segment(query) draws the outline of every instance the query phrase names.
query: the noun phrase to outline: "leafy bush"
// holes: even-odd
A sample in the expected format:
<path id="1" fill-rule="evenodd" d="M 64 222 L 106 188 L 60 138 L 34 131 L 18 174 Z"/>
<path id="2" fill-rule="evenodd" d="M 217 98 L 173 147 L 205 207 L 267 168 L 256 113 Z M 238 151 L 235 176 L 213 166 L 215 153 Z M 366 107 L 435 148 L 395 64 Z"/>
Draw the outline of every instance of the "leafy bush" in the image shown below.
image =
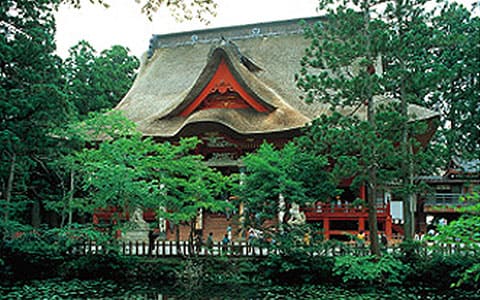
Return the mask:
<path id="1" fill-rule="evenodd" d="M 478 262 L 465 270 L 461 275 L 461 277 L 458 282 L 453 284 L 452 287 L 459 287 L 463 285 L 468 285 L 472 286 L 476 289 L 478 289 L 480 282 L 480 263 Z"/>
<path id="2" fill-rule="evenodd" d="M 57 276 L 61 271 L 61 266 L 74 254 L 76 246 L 90 239 L 97 241 L 97 245 L 101 245 L 104 252 L 113 252 L 109 237 L 91 227 L 75 226 L 68 228 L 59 228 L 47 229 L 43 228 L 35 229 L 25 226 L 23 231 L 17 233 L 15 237 L 1 242 L 1 259 L 5 263 L 0 266 L 0 276 L 5 277 L 23 279 L 44 278 Z"/>
<path id="3" fill-rule="evenodd" d="M 404 264 L 400 261 L 388 255 L 386 255 L 379 258 L 374 256 L 366 256 L 360 257 L 348 256 L 336 257 L 333 270 L 333 274 L 340 277 L 344 283 L 351 285 L 374 285 L 401 284 L 409 273 L 410 269 L 409 266 Z"/>
<path id="4" fill-rule="evenodd" d="M 309 252 L 292 249 L 290 252 L 280 255 L 272 255 L 261 262 L 260 268 L 261 272 L 266 280 L 278 284 L 291 284 L 314 283 L 325 283 L 333 281 L 331 275 L 334 262 L 334 258 L 325 256 L 313 255 Z"/>
<path id="5" fill-rule="evenodd" d="M 98 278 L 111 279 L 126 279 L 132 272 L 132 270 L 135 264 L 133 260 L 128 257 L 123 257 L 115 253 L 109 253 L 111 254 L 99 255 L 88 255 L 73 257 L 63 263 L 59 269 L 59 275 L 67 279 L 75 278 L 84 279 L 94 279 Z"/>
<path id="6" fill-rule="evenodd" d="M 420 284 L 434 288 L 447 288 L 456 284 L 463 278 L 462 283 L 465 288 L 476 285 L 474 281 L 475 277 L 475 269 L 474 265 L 480 263 L 480 257 L 457 254 L 447 255 L 436 254 L 427 256 L 413 264 L 409 265 L 413 270 L 406 280 L 412 285 L 416 285 Z M 463 273 L 470 268 L 472 272 L 468 275 Z"/>

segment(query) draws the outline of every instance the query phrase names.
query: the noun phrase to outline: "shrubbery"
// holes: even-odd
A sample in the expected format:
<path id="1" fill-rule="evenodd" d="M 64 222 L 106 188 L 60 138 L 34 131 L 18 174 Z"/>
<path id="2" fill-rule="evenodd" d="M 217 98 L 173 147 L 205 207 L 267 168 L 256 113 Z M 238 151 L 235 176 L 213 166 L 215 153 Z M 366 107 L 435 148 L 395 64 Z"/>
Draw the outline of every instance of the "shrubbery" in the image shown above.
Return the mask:
<path id="1" fill-rule="evenodd" d="M 368 285 L 370 286 L 375 285 L 379 286 L 394 285 L 401 285 L 411 271 L 410 265 L 405 264 L 389 255 L 385 255 L 379 258 L 374 256 L 353 257 L 351 256 L 336 257 L 333 270 L 333 274 L 340 277 L 344 283 L 352 285 Z"/>
<path id="2" fill-rule="evenodd" d="M 468 256 L 457 254 L 446 255 L 436 254 L 425 255 L 418 244 L 404 245 L 403 251 L 394 255 L 384 255 L 380 257 L 345 255 L 335 256 L 319 255 L 322 245 L 286 248 L 265 258 L 243 257 L 221 257 L 165 258 L 134 257 L 122 256 L 114 251 L 93 255 L 75 255 L 62 236 L 43 236 L 34 234 L 24 236 L 18 239 L 2 243 L 0 261 L 0 276 L 2 281 L 59 277 L 65 279 L 107 279 L 126 282 L 131 281 L 177 283 L 192 289 L 212 285 L 256 285 L 327 284 L 351 286 L 370 286 L 383 287 L 387 286 L 416 287 L 420 286 L 441 289 L 459 287 L 469 289 L 478 286 L 480 270 L 480 258 L 474 255 Z"/>

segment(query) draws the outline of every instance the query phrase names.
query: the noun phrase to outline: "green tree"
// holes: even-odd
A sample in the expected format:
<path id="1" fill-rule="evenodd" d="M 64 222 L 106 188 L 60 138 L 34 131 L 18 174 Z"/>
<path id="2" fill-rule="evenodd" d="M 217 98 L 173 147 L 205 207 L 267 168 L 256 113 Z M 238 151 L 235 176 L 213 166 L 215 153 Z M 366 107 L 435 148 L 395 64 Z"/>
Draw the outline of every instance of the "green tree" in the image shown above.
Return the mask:
<path id="1" fill-rule="evenodd" d="M 416 139 L 418 135 L 424 133 L 426 128 L 413 121 L 418 117 L 410 110 L 412 104 L 424 104 L 436 91 L 440 77 L 437 71 L 439 67 L 433 54 L 438 47 L 431 22 L 433 14 L 428 8 L 427 1 L 366 1 L 333 1 L 335 8 L 331 9 L 332 1 L 320 1 L 320 8 L 327 8 L 329 13 L 324 22 L 306 30 L 306 36 L 313 41 L 306 53 L 298 79 L 297 85 L 306 92 L 306 101 L 319 101 L 332 105 L 332 110 L 339 106 L 347 114 L 366 109 L 371 131 L 376 132 L 382 129 L 376 127 L 375 114 L 379 104 L 389 99 L 398 99 L 397 105 L 391 106 L 391 113 L 397 112 L 398 116 L 381 124 L 402 133 L 397 139 L 399 145 L 394 154 L 401 158 L 397 167 L 402 186 L 398 190 L 404 197 L 405 238 L 412 239 L 414 226 L 413 213 L 415 186 L 413 179 L 420 171 L 415 163 L 421 157 L 426 157 L 426 153 Z M 376 164 L 372 161 L 368 178 L 369 196 L 375 197 Z M 371 145 L 370 153 L 375 157 L 378 150 L 376 145 Z M 369 198 L 369 208 L 373 207 L 374 199 Z M 387 125 L 394 119 L 398 124 Z M 371 251 L 378 249 L 375 242 Z M 369 218 L 370 225 L 373 220 L 372 214 Z"/>
<path id="2" fill-rule="evenodd" d="M 427 101 L 429 106 L 438 108 L 442 114 L 442 124 L 440 129 L 439 142 L 446 145 L 447 151 L 446 163 L 448 163 L 452 156 L 462 156 L 466 159 L 480 157 L 480 117 L 479 110 L 480 88 L 480 58 L 478 54 L 480 50 L 480 18 L 473 15 L 464 7 L 455 2 L 443 4 L 439 14 L 433 18 L 432 25 L 435 29 L 436 44 L 439 46 L 432 51 L 438 67 L 436 73 L 440 80 L 434 93 Z"/>
<path id="3" fill-rule="evenodd" d="M 433 18 L 437 12 L 438 7 L 433 1 L 421 0 L 407 1 L 400 0 L 388 2 L 385 9 L 381 14 L 388 29 L 388 38 L 383 45 L 382 52 L 385 67 L 382 84 L 385 88 L 385 92 L 400 101 L 400 113 L 403 118 L 400 129 L 402 133 L 398 155 L 402 158 L 400 168 L 400 177 L 402 182 L 400 192 L 403 198 L 405 240 L 413 239 L 415 225 L 414 218 L 414 195 L 416 191 L 416 185 L 414 179 L 418 174 L 415 163 L 415 151 L 422 150 L 418 146 L 415 137 L 419 132 L 410 121 L 416 117 L 409 109 L 409 105 L 413 103 L 428 106 L 428 101 L 438 94 L 438 87 L 444 75 L 442 63 L 437 54 L 443 47 L 438 29 L 431 25 Z M 442 154 L 437 152 L 436 155 L 439 159 Z"/>
<path id="4" fill-rule="evenodd" d="M 371 4 L 368 0 L 351 3 L 357 6 L 358 12 L 343 5 L 343 1 L 335 1 L 336 9 L 329 8 L 333 1 L 320 1 L 320 9 L 327 9 L 328 13 L 325 22 L 316 24 L 312 28 L 306 27 L 305 34 L 312 42 L 301 62 L 302 67 L 297 78 L 297 86 L 306 92 L 306 102 L 317 101 L 330 105 L 333 111 L 338 107 L 355 112 L 355 111 L 366 105 L 368 123 L 371 130 L 370 136 L 374 136 L 376 131 L 374 96 L 380 93 L 381 88 L 376 70 L 377 65 L 376 60 L 378 56 L 378 36 L 382 36 L 382 27 L 371 21 Z M 370 160 L 371 164 L 365 166 L 368 170 L 367 188 L 369 229 L 372 253 L 379 255 L 380 251 L 378 243 L 376 204 L 377 192 L 377 162 Z M 377 152 L 377 144 L 370 143 L 363 146 L 368 147 L 369 156 L 375 157 Z"/>
<path id="5" fill-rule="evenodd" d="M 81 178 L 79 187 L 84 196 L 75 200 L 73 208 L 84 212 L 91 213 L 97 208 L 117 207 L 131 214 L 136 208 L 157 210 L 158 215 L 177 225 L 184 224 L 191 228 L 190 236 L 193 241 L 193 231 L 197 215 L 202 212 L 210 211 L 214 212 L 223 211 L 230 206 L 224 201 L 220 201 L 218 197 L 228 184 L 228 179 L 219 173 L 206 166 L 202 161 L 202 157 L 188 154 L 199 144 L 197 139 L 183 139 L 177 144 L 155 142 L 152 138 L 143 138 L 140 133 L 135 130 L 135 125 L 115 112 L 108 115 L 98 115 L 83 122 L 83 131 L 92 138 L 103 140 L 97 146 L 86 148 L 71 155 L 68 160 L 75 171 Z"/>
<path id="6" fill-rule="evenodd" d="M 275 149 L 272 145 L 265 143 L 254 153 L 248 154 L 244 159 L 245 173 L 242 177 L 239 187 L 240 200 L 245 206 L 244 217 L 244 225 L 266 230 L 264 221 L 275 219 L 282 208 L 286 215 L 289 206 L 293 204 L 304 205 L 314 203 L 337 192 L 336 187 L 332 182 L 326 168 L 328 161 L 324 156 L 311 155 L 312 152 L 306 151 L 292 143 L 288 143 L 281 149 Z M 280 207 L 280 197 L 284 200 L 284 208 Z"/>
<path id="7" fill-rule="evenodd" d="M 433 239 L 440 242 L 452 244 L 465 249 L 470 249 L 477 253 L 480 247 L 480 188 L 472 192 L 461 200 L 468 202 L 470 204 L 463 208 L 463 215 L 457 220 L 451 222 L 445 226 L 440 226 L 438 235 Z M 464 284 L 469 284 L 478 287 L 480 280 L 480 263 L 475 263 L 461 274 L 461 278 L 454 286 L 458 287 Z"/>
<path id="8" fill-rule="evenodd" d="M 9 1 L 1 1 L 0 8 L 0 95 L 0 192 L 3 222 L 18 221 L 25 220 L 28 215 L 26 209 L 31 208 L 32 223 L 37 226 L 41 223 L 40 211 L 44 194 L 54 194 L 51 189 L 55 186 L 55 178 L 49 174 L 47 163 L 56 153 L 56 139 L 49 134 L 50 129 L 66 122 L 72 110 L 61 89 L 61 60 L 53 54 L 55 50 L 54 38 L 55 26 L 52 7 L 49 1 Z"/>
<path id="9" fill-rule="evenodd" d="M 139 66 L 139 60 L 134 56 L 130 56 L 127 49 L 121 46 L 113 46 L 112 48 L 102 51 L 98 56 L 91 45 L 85 41 L 81 41 L 69 50 L 69 56 L 65 61 L 64 68 L 66 84 L 65 90 L 69 97 L 70 102 L 74 103 L 80 118 L 85 118 L 89 112 L 113 108 L 123 97 L 128 91 L 132 84 Z"/>
<path id="10" fill-rule="evenodd" d="M 199 142 L 196 138 L 181 139 L 178 145 L 173 145 L 166 143 L 156 146 L 160 149 L 154 160 L 160 175 L 159 181 L 162 187 L 160 201 L 160 205 L 167 209 L 159 211 L 159 215 L 176 225 L 176 240 L 179 241 L 179 225 L 186 225 L 189 229 L 189 235 L 190 245 L 193 245 L 194 235 L 197 219 L 202 214 L 210 212 L 224 212 L 228 209 L 233 209 L 230 203 L 226 201 L 221 197 L 225 192 L 231 188 L 231 183 L 230 178 L 223 175 L 219 172 L 205 165 L 202 156 L 190 154 L 195 148 Z"/>

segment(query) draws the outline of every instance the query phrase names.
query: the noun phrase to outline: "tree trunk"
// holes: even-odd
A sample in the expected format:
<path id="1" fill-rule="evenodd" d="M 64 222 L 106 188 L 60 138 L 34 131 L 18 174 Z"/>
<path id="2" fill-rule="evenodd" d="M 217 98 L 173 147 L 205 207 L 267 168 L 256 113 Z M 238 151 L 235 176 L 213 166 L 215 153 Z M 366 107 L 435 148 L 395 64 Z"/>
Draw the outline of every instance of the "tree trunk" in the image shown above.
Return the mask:
<path id="1" fill-rule="evenodd" d="M 376 145 L 372 143 L 372 157 L 374 158 L 369 168 L 368 175 L 368 195 L 367 204 L 368 210 L 369 230 L 370 250 L 372 255 L 381 256 L 378 238 L 377 212 L 376 207 L 377 179 L 376 154 Z M 371 76 L 367 76 L 368 83 L 367 94 L 368 92 L 367 99 L 368 103 L 367 112 L 367 118 L 372 130 L 376 132 L 375 113 L 375 104 L 373 99 L 373 95 L 371 78 L 375 75 L 370 73 Z M 370 17 L 370 4 L 369 0 L 366 0 L 364 4 L 364 20 L 366 40 L 366 56 L 368 60 L 372 62 L 371 44 L 370 27 L 369 29 Z"/>
<path id="2" fill-rule="evenodd" d="M 70 173 L 70 187 L 69 191 L 68 208 L 68 224 L 70 227 L 73 221 L 73 213 L 72 206 L 74 194 L 74 172 L 73 169 Z"/>
<path id="3" fill-rule="evenodd" d="M 194 236 L 195 226 L 196 220 L 188 222 L 190 226 L 189 239 L 189 254 L 191 255 L 195 253 Z"/>
<path id="4" fill-rule="evenodd" d="M 5 201 L 4 214 L 4 218 L 5 226 L 9 219 L 10 206 L 11 200 L 11 196 L 13 188 L 13 186 L 16 164 L 16 155 L 17 154 L 13 153 L 10 160 L 10 165 L 8 178 L 5 193 Z M 5 228 L 3 237 L 6 238 L 8 235 L 8 230 L 6 225 Z"/>
<path id="5" fill-rule="evenodd" d="M 401 165 L 403 189 L 403 206 L 404 228 L 404 237 L 405 241 L 411 241 L 414 235 L 413 216 L 413 211 L 412 207 L 413 203 L 412 187 L 413 179 L 411 162 L 409 162 L 411 156 L 409 144 L 408 125 L 408 103 L 406 95 L 404 79 L 401 81 L 400 88 L 401 108 L 401 112 L 404 122 L 402 125 L 402 132 L 401 151 L 404 158 Z"/>
<path id="6" fill-rule="evenodd" d="M 180 224 L 176 224 L 175 227 L 176 243 L 177 250 L 177 254 L 181 252 L 178 251 L 181 251 L 180 242 Z"/>
<path id="7" fill-rule="evenodd" d="M 377 215 L 376 202 L 377 189 L 376 186 L 377 182 L 376 181 L 376 168 L 372 168 L 369 172 L 369 179 L 370 181 L 368 185 L 368 201 L 367 203 L 368 211 L 369 231 L 370 249 L 372 255 L 381 256 L 378 237 Z"/>
<path id="8" fill-rule="evenodd" d="M 10 209 L 9 205 L 11 201 L 11 197 L 13 186 L 14 178 L 16 163 L 16 155 L 14 152 L 11 157 L 10 163 L 9 174 L 7 182 L 7 188 L 6 186 L 5 196 L 6 206 L 4 213 L 4 218 L 5 222 L 7 222 L 9 218 L 9 213 Z"/>
<path id="9" fill-rule="evenodd" d="M 408 79 L 408 68 L 406 67 L 404 58 L 401 53 L 397 53 L 397 58 L 399 62 L 399 66 L 401 71 L 399 88 L 400 106 L 400 111 L 403 121 L 401 125 L 402 135 L 400 143 L 400 149 L 402 158 L 401 167 L 401 179 L 403 191 L 402 199 L 403 205 L 404 231 L 404 241 L 411 241 L 414 234 L 413 217 L 412 207 L 413 203 L 412 196 L 412 181 L 411 156 L 409 144 L 408 122 L 409 118 L 408 113 L 408 103 L 406 87 L 406 83 Z M 395 12 L 397 32 L 400 43 L 405 46 L 404 37 L 405 39 L 404 25 L 408 24 L 409 20 L 404 13 L 410 8 L 408 7 L 409 3 L 401 0 L 396 0 L 394 4 L 395 6 Z"/>
<path id="10" fill-rule="evenodd" d="M 31 211 L 31 220 L 32 226 L 36 228 L 40 227 L 41 222 L 40 209 L 41 203 L 40 205 L 40 200 L 37 195 L 33 201 L 33 203 Z"/>

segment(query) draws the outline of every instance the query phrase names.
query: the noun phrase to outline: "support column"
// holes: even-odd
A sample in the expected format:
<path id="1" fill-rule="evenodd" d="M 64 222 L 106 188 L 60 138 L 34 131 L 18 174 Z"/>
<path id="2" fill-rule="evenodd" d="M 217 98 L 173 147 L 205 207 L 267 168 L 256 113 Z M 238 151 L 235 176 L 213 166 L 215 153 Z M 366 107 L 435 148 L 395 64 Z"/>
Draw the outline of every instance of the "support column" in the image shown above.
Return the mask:
<path id="1" fill-rule="evenodd" d="M 330 238 L 330 229 L 329 218 L 324 218 L 323 221 L 323 227 L 325 240 L 329 240 Z"/>
<path id="2" fill-rule="evenodd" d="M 389 241 L 392 237 L 392 219 L 390 215 L 387 215 L 385 223 L 385 233 L 387 237 L 387 238 Z"/>
<path id="3" fill-rule="evenodd" d="M 359 218 L 359 225 L 358 229 L 359 233 L 361 231 L 365 231 L 365 218 Z"/>
<path id="4" fill-rule="evenodd" d="M 366 200 L 366 190 L 365 185 L 361 185 L 360 187 L 359 196 L 362 200 Z"/>

